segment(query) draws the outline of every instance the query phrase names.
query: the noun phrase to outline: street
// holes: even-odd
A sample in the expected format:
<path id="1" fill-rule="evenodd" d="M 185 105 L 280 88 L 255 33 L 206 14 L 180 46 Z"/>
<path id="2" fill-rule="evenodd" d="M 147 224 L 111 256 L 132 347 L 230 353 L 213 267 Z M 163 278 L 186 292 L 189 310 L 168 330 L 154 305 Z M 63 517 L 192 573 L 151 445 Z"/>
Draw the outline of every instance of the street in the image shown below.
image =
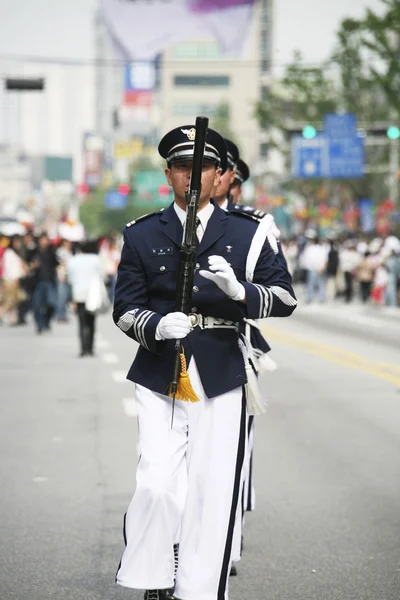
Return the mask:
<path id="1" fill-rule="evenodd" d="M 230 600 L 400 600 L 400 315 L 357 306 L 302 306 L 289 319 L 271 320 L 263 327 L 279 370 L 263 375 L 261 385 L 270 402 L 267 414 L 256 418 L 255 465 L 256 511 L 246 517 L 243 560 L 238 564 L 238 576 L 230 580 Z M 98 319 L 95 357 L 79 359 L 75 317 L 67 324 L 54 324 L 52 332 L 37 337 L 32 326 L 0 329 L 0 367 L 2 418 L 0 424 L 1 479 L 0 510 L 0 600 L 139 600 L 143 594 L 115 586 L 114 577 L 123 547 L 122 520 L 134 488 L 137 457 L 137 426 L 135 417 L 134 386 L 124 379 L 137 347 L 113 325 L 110 314 Z"/>

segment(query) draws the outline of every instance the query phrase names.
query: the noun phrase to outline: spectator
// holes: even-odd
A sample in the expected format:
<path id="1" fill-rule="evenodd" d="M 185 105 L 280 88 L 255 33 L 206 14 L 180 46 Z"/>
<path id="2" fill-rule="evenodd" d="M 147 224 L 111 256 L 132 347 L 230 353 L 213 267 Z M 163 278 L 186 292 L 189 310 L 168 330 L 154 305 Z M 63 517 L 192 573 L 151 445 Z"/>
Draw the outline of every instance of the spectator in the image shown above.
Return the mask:
<path id="1" fill-rule="evenodd" d="M 287 262 L 289 273 L 293 276 L 297 267 L 298 258 L 299 250 L 297 241 L 294 239 L 290 239 L 288 243 L 284 245 L 282 245 L 282 249 Z"/>
<path id="2" fill-rule="evenodd" d="M 117 242 L 114 236 L 110 236 L 102 245 L 101 252 L 100 251 L 104 271 L 106 275 L 106 285 L 111 303 L 113 302 L 117 273 L 121 255 Z"/>
<path id="3" fill-rule="evenodd" d="M 41 334 L 44 330 L 49 330 L 51 321 L 55 311 L 57 301 L 56 292 L 56 268 L 58 264 L 54 249 L 50 244 L 49 236 L 45 233 L 42 233 L 39 238 L 37 251 L 34 255 L 32 262 L 32 266 L 34 270 L 34 288 L 32 300 L 33 309 L 36 325 L 37 333 Z"/>
<path id="4" fill-rule="evenodd" d="M 314 237 L 316 238 L 308 244 L 305 249 L 302 258 L 303 265 L 307 272 L 307 283 L 306 302 L 309 303 L 313 301 L 316 288 L 318 292 L 319 299 L 322 303 L 326 301 L 326 282 L 327 252 L 326 248 L 321 243 L 318 237 Z"/>
<path id="5" fill-rule="evenodd" d="M 328 252 L 326 272 L 327 282 L 327 296 L 329 300 L 334 300 L 337 295 L 337 278 L 339 266 L 339 251 L 337 245 L 335 241 L 331 239 L 329 242 L 329 248 Z"/>
<path id="6" fill-rule="evenodd" d="M 22 249 L 22 240 L 19 235 L 15 235 L 11 239 L 9 247 L 5 250 L 2 261 L 3 281 L 3 295 L 1 311 L 1 319 L 6 318 L 8 325 L 16 325 L 18 322 L 18 312 L 17 310 L 18 304 L 24 300 L 25 296 L 20 284 L 21 279 L 27 274 L 27 266 L 21 257 Z"/>
<path id="7" fill-rule="evenodd" d="M 56 252 L 58 262 L 57 271 L 57 282 L 56 291 L 57 295 L 56 318 L 59 323 L 68 322 L 67 308 L 70 292 L 67 276 L 67 265 L 72 256 L 72 243 L 68 240 L 62 240 Z"/>
<path id="8" fill-rule="evenodd" d="M 97 244 L 92 242 L 88 242 L 82 245 L 81 251 L 71 258 L 67 265 L 67 272 L 68 280 L 71 286 L 72 298 L 78 319 L 78 327 L 80 342 L 80 352 L 79 356 L 83 357 L 88 355 L 92 356 L 94 352 L 95 319 L 96 315 L 86 310 L 85 305 L 89 290 L 90 285 L 94 277 L 99 277 L 103 278 L 103 272 L 101 266 L 100 259 L 97 253 Z"/>
<path id="9" fill-rule="evenodd" d="M 370 296 L 376 267 L 374 259 L 371 255 L 371 253 L 367 250 L 364 255 L 364 256 L 360 262 L 357 266 L 355 271 L 356 277 L 360 285 L 360 290 L 361 302 L 366 303 Z"/>
<path id="10" fill-rule="evenodd" d="M 385 263 L 386 269 L 387 269 L 388 279 L 385 296 L 385 303 L 390 306 L 398 306 L 398 289 L 400 278 L 400 255 L 392 251 L 391 252 Z"/>
<path id="11" fill-rule="evenodd" d="M 382 264 L 377 267 L 375 271 L 373 285 L 371 293 L 371 297 L 373 301 L 376 305 L 382 306 L 384 302 L 385 293 L 389 279 L 387 270 L 384 264 Z"/>
<path id="12" fill-rule="evenodd" d="M 352 301 L 354 293 L 353 279 L 355 270 L 361 260 L 361 258 L 353 242 L 350 241 L 344 244 L 346 244 L 339 257 L 340 263 L 340 267 L 344 275 L 345 283 L 344 295 L 346 303 L 350 303 Z"/>
<path id="13" fill-rule="evenodd" d="M 20 284 L 26 296 L 24 300 L 19 303 L 18 308 L 18 324 L 22 325 L 26 323 L 26 317 L 32 307 L 32 299 L 35 282 L 34 276 L 35 272 L 31 267 L 31 262 L 37 250 L 37 245 L 34 237 L 31 232 L 27 232 L 23 237 L 23 242 L 21 256 L 27 265 L 27 274 L 20 280 Z"/>

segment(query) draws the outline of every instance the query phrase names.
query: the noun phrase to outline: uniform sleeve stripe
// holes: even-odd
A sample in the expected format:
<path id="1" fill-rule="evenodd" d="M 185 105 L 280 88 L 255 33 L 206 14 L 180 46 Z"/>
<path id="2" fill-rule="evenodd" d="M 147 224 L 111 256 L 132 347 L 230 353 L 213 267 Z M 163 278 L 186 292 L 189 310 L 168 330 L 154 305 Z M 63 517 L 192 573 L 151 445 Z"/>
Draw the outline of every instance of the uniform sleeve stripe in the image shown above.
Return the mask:
<path id="1" fill-rule="evenodd" d="M 140 315 L 135 324 L 137 338 L 142 345 L 148 349 L 148 347 L 146 343 L 144 332 L 144 326 L 146 321 L 146 317 L 151 317 L 152 314 L 154 314 L 152 311 L 144 310 Z"/>
<path id="2" fill-rule="evenodd" d="M 268 287 L 267 289 L 269 297 L 269 306 L 268 311 L 266 316 L 269 317 L 271 313 L 273 305 L 273 296 L 271 291 Z"/>
<path id="3" fill-rule="evenodd" d="M 145 317 L 145 318 L 141 327 L 143 340 L 143 344 L 149 351 L 149 347 L 146 340 L 145 335 L 145 328 L 152 315 L 155 313 L 151 312 Z"/>
<path id="4" fill-rule="evenodd" d="M 153 311 L 136 309 L 123 314 L 118 321 L 117 325 L 120 329 L 126 333 L 132 328 L 133 330 L 133 335 L 136 340 L 147 349 L 149 349 L 145 336 L 145 328 L 152 315 L 155 314 Z M 137 312 L 139 314 L 137 317 Z"/>
<path id="5" fill-rule="evenodd" d="M 269 315 L 268 314 L 269 309 L 271 301 L 271 298 L 269 293 L 268 288 L 265 287 L 259 284 L 254 284 L 257 289 L 258 289 L 260 296 L 260 305 L 259 318 L 264 318 Z"/>
<path id="6" fill-rule="evenodd" d="M 262 318 L 263 308 L 264 301 L 263 299 L 262 292 L 260 288 L 261 287 L 256 284 L 254 284 L 254 285 L 258 291 L 260 299 L 260 305 L 259 314 L 259 318 Z"/>
<path id="7" fill-rule="evenodd" d="M 288 306 L 296 306 L 297 304 L 297 300 L 291 296 L 291 294 L 286 290 L 278 286 L 272 286 L 269 288 L 271 292 L 281 300 L 281 302 Z"/>
<path id="8" fill-rule="evenodd" d="M 134 327 L 134 333 L 137 340 L 141 345 L 145 345 L 144 344 L 141 334 L 140 327 L 140 323 L 142 319 L 143 315 L 148 311 L 143 311 L 139 316 L 135 322 Z"/>

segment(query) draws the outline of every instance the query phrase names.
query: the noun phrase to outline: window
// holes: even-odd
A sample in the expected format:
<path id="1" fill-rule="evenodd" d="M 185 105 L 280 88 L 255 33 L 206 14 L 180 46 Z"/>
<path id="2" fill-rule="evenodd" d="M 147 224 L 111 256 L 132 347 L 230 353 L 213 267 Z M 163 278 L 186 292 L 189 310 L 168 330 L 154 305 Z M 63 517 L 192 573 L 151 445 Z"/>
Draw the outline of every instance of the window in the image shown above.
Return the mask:
<path id="1" fill-rule="evenodd" d="M 230 77 L 221 75 L 176 75 L 174 78 L 174 85 L 178 87 L 228 87 L 230 84 Z"/>
<path id="2" fill-rule="evenodd" d="M 173 49 L 173 60 L 210 60 L 222 57 L 221 56 L 221 52 L 217 43 L 217 42 L 212 41 L 203 43 L 189 42 L 184 42 L 176 45 Z"/>
<path id="3" fill-rule="evenodd" d="M 187 103 L 179 102 L 174 104 L 172 109 L 173 113 L 173 116 L 185 116 L 193 118 L 196 115 L 202 114 L 206 116 L 213 116 L 217 111 L 220 105 L 209 103 L 210 104 L 202 103 Z"/>

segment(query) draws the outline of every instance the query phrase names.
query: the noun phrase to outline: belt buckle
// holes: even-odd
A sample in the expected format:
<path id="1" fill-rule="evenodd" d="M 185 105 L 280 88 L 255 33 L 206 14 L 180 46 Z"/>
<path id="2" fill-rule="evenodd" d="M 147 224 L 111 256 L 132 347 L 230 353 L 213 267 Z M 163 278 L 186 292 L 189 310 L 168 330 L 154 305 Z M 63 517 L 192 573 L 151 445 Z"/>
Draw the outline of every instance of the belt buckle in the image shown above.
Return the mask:
<path id="1" fill-rule="evenodd" d="M 190 313 L 189 316 L 190 324 L 193 329 L 197 326 L 200 326 L 201 328 L 201 315 L 199 314 Z"/>

